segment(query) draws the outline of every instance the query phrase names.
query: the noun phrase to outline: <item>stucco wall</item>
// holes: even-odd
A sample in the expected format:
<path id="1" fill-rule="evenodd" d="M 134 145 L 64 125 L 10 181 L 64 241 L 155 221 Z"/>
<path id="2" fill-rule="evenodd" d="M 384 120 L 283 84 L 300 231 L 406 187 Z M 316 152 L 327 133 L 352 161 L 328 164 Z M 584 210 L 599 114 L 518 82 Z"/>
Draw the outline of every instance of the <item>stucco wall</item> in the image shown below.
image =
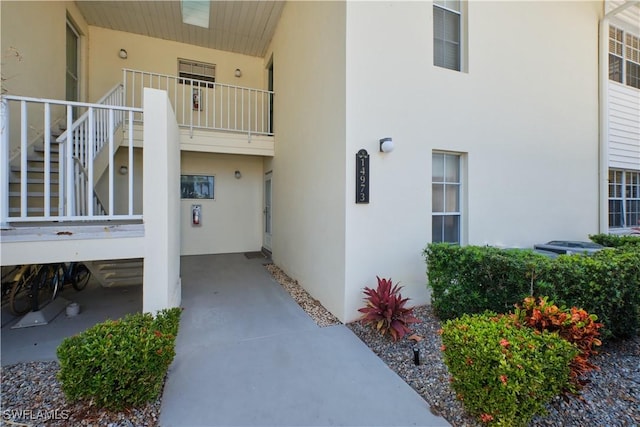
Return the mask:
<path id="1" fill-rule="evenodd" d="M 86 82 L 86 63 L 87 45 L 85 37 L 89 28 L 73 2 L 45 1 L 2 1 L 0 5 L 1 11 L 1 57 L 3 81 L 2 86 L 9 94 L 46 98 L 65 99 L 66 45 L 66 18 L 68 14 L 76 28 L 81 33 L 80 46 L 81 52 L 80 77 L 82 82 Z M 84 93 L 84 85 L 81 83 L 81 93 Z"/>
<path id="2" fill-rule="evenodd" d="M 1 13 L 0 38 L 0 69 L 2 77 L 2 93 L 25 96 L 54 99 L 65 99 L 66 53 L 66 25 L 67 15 L 80 34 L 79 45 L 79 89 L 80 101 L 85 99 L 87 83 L 87 40 L 88 26 L 73 2 L 45 1 L 1 1 L 0 6 Z M 28 104 L 28 138 L 30 142 L 43 132 L 42 107 Z M 18 103 L 11 103 L 10 116 L 10 129 L 19 129 L 20 118 Z M 64 108 L 51 106 L 51 121 L 53 127 L 64 119 Z M 10 141 L 12 152 L 19 146 L 19 132 L 12 132 Z"/>
<path id="3" fill-rule="evenodd" d="M 404 294 L 417 303 L 427 302 L 425 265 L 420 252 L 431 239 L 431 156 L 434 149 L 466 153 L 465 243 L 526 247 L 553 239 L 587 240 L 587 235 L 597 231 L 598 122 L 597 97 L 598 22 L 602 5 L 596 2 L 470 2 L 468 6 L 468 72 L 457 72 L 433 66 L 432 6 L 430 2 L 348 2 L 347 7 L 347 41 L 346 224 L 346 319 L 354 319 L 362 302 L 361 287 L 375 285 L 375 275 L 393 278 L 405 286 Z M 371 204 L 354 205 L 353 155 L 362 147 L 371 153 Z M 392 136 L 397 146 L 393 153 L 378 153 L 378 139 Z"/>
<path id="4" fill-rule="evenodd" d="M 143 208 L 142 204 L 143 196 L 143 158 L 142 149 L 138 148 L 134 148 L 133 163 L 133 170 L 129 163 L 128 146 L 121 146 L 117 148 L 114 160 L 114 200 L 115 204 L 114 208 L 116 214 L 128 214 L 128 174 L 122 175 L 119 172 L 121 166 L 127 166 L 128 171 L 133 171 L 134 182 L 133 193 L 133 214 L 143 214 Z M 109 182 L 109 173 L 107 168 L 96 184 L 96 192 L 105 208 L 108 208 Z"/>
<path id="5" fill-rule="evenodd" d="M 285 7 L 264 64 L 273 56 L 275 101 L 274 117 L 276 137 L 275 156 L 273 160 L 273 237 L 272 244 L 274 261 L 336 315 L 344 316 L 344 184 L 345 180 L 344 155 L 345 133 L 345 2 L 288 2 Z"/>
<path id="6" fill-rule="evenodd" d="M 122 69 L 126 68 L 175 76 L 177 75 L 177 59 L 181 58 L 216 64 L 216 82 L 254 88 L 263 88 L 265 83 L 264 70 L 261 58 L 238 54 L 123 32 L 90 26 L 89 30 L 91 51 L 89 67 L 91 77 L 90 92 L 90 101 L 96 101 L 116 84 L 122 81 Z M 128 52 L 128 58 L 124 60 L 117 55 L 122 47 Z M 239 79 L 233 75 L 236 68 L 241 69 L 242 75 Z"/>
<path id="7" fill-rule="evenodd" d="M 180 203 L 181 255 L 189 255 L 259 251 L 262 243 L 262 183 L 263 177 L 262 158 L 257 156 L 249 156 L 203 153 L 183 151 L 181 157 L 181 175 L 214 175 L 214 200 L 202 199 L 182 199 Z M 200 204 L 202 208 L 201 226 L 191 226 L 191 208 L 192 204 Z M 236 179 L 234 175 L 235 170 L 241 171 L 241 179 Z"/>

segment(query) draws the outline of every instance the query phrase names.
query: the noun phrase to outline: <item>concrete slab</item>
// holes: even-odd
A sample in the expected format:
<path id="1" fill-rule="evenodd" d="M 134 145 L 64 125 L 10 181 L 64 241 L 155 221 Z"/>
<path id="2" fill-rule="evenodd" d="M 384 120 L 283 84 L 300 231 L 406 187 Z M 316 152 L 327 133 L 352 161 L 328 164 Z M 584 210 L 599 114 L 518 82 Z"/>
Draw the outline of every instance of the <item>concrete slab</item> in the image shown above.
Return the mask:
<path id="1" fill-rule="evenodd" d="M 49 302 L 37 311 L 32 311 L 21 317 L 21 319 L 10 328 L 14 329 L 37 326 L 42 326 L 46 325 L 58 316 L 71 302 L 61 297 L 58 297 L 54 300 Z"/>
<path id="2" fill-rule="evenodd" d="M 223 254 L 212 256 L 195 256 L 183 257 L 181 265 L 183 311 L 177 345 L 185 351 L 203 342 L 212 343 L 234 342 L 289 332 L 301 331 L 318 328 L 315 322 L 293 301 L 288 293 L 277 283 L 273 280 L 260 259 L 246 259 L 243 254 Z"/>
<path id="3" fill-rule="evenodd" d="M 80 306 L 80 313 L 70 318 L 63 312 L 56 317 L 46 325 L 36 327 L 16 329 L 11 328 L 19 319 L 15 318 L 3 324 L 1 331 L 1 348 L 0 357 L 2 366 L 27 361 L 56 360 L 56 349 L 65 337 L 71 336 L 107 319 L 116 319 L 130 313 L 140 312 L 142 308 L 142 286 L 135 286 L 123 288 L 103 288 L 92 278 L 85 289 L 79 292 L 74 290 L 71 286 L 65 287 L 60 297 L 72 302 L 77 302 Z"/>
<path id="4" fill-rule="evenodd" d="M 323 426 L 332 425 L 387 426 L 399 425 L 444 426 L 449 425 L 444 419 L 433 415 L 425 401 L 377 357 L 347 328 L 341 325 L 320 329 L 270 276 L 259 260 L 247 259 L 241 254 L 182 258 L 182 289 L 184 310 L 178 336 L 175 359 L 170 369 L 163 395 L 160 425 L 164 427 L 249 425 L 256 426 Z"/>

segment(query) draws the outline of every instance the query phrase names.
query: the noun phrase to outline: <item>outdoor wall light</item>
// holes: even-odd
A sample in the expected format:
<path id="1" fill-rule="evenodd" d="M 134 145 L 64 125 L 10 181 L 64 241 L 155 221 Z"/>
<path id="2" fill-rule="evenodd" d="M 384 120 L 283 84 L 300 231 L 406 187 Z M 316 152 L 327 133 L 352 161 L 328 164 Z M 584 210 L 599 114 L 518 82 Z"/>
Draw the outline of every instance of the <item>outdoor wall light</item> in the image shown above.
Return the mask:
<path id="1" fill-rule="evenodd" d="M 380 146 L 380 152 L 388 153 L 394 150 L 394 145 L 393 141 L 391 137 L 387 137 L 379 140 Z"/>
<path id="2" fill-rule="evenodd" d="M 126 175 L 128 172 L 128 167 L 124 165 L 122 165 L 119 169 L 119 173 L 122 175 Z"/>
<path id="3" fill-rule="evenodd" d="M 238 78 L 242 76 L 242 73 L 240 69 L 238 68 L 236 68 L 234 73 L 235 77 L 239 77 Z"/>
<path id="4" fill-rule="evenodd" d="M 118 56 L 122 59 L 126 59 L 128 58 L 128 54 L 126 50 L 122 48 L 119 51 Z"/>
<path id="5" fill-rule="evenodd" d="M 234 173 L 234 177 L 237 179 L 240 179 L 242 175 L 240 171 L 238 170 L 237 169 Z"/>

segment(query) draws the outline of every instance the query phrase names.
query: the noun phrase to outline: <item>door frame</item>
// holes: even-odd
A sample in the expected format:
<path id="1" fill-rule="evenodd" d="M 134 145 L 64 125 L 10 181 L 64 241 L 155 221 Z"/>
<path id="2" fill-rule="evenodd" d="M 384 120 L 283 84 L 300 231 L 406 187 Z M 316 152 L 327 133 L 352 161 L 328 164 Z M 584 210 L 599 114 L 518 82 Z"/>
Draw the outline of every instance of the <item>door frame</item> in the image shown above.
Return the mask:
<path id="1" fill-rule="evenodd" d="M 269 171 L 265 174 L 263 187 L 264 191 L 263 204 L 263 248 L 271 252 L 272 248 L 273 220 L 273 178 L 273 171 Z"/>

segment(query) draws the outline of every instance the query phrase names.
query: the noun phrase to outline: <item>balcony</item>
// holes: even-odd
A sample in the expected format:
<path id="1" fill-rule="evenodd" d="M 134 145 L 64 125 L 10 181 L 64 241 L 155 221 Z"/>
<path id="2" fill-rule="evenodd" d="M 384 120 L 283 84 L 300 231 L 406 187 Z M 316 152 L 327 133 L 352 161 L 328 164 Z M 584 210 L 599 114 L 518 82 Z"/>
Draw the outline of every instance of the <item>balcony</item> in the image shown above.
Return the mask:
<path id="1" fill-rule="evenodd" d="M 273 91 L 203 81 L 137 70 L 123 69 L 124 105 L 135 108 L 144 108 L 142 93 L 145 87 L 166 91 L 181 131 L 181 150 L 221 153 L 274 156 L 273 111 Z M 135 115 L 136 124 L 141 121 L 141 116 Z"/>

